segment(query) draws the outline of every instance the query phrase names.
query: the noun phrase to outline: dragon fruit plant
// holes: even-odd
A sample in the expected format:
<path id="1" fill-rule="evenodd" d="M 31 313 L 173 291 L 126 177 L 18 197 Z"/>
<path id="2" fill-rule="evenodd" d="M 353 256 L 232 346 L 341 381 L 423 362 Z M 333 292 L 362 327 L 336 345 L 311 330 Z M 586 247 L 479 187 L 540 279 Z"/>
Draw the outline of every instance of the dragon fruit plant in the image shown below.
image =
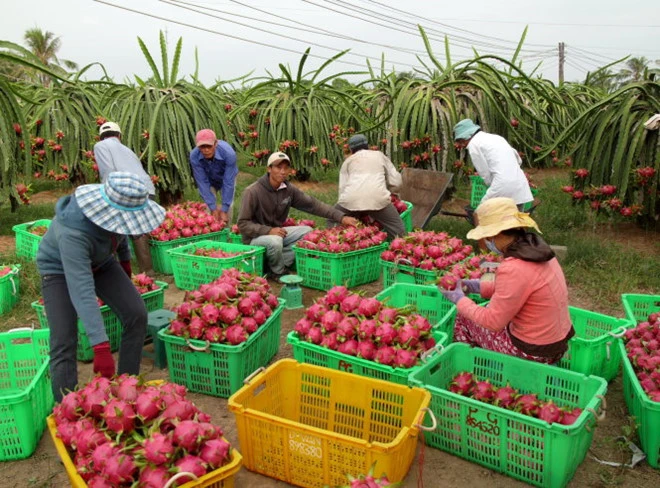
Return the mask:
<path id="1" fill-rule="evenodd" d="M 177 473 L 191 473 L 198 478 L 227 464 L 231 459 L 231 446 L 223 437 L 222 428 L 210 422 L 210 416 L 197 408 L 186 396 L 186 387 L 172 383 L 151 385 L 134 376 L 122 375 L 112 380 L 98 376 L 85 386 L 66 395 L 53 411 L 57 434 L 69 451 L 78 473 L 89 487 L 129 487 L 138 485 L 143 488 L 161 488 Z M 194 480 L 191 476 L 181 475 L 176 481 L 181 484 Z"/>
<path id="2" fill-rule="evenodd" d="M 511 410 L 546 421 L 550 424 L 557 423 L 564 425 L 571 425 L 576 422 L 582 412 L 582 408 L 565 406 L 561 408 L 551 400 L 543 401 L 534 393 L 523 394 L 508 384 L 499 388 L 495 386 L 487 379 L 480 380 L 469 372 L 460 372 L 454 376 L 448 387 L 451 392 L 506 409 Z"/>

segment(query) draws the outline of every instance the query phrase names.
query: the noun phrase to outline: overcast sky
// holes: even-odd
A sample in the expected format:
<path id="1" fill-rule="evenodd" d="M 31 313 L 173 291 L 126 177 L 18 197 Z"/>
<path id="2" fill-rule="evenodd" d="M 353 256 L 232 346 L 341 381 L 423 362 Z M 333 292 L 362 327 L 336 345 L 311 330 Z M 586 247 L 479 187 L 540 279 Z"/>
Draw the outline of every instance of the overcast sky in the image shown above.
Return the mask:
<path id="1" fill-rule="evenodd" d="M 367 56 L 376 67 L 383 52 L 388 70 L 410 71 L 415 67 L 421 68 L 417 54 L 427 63 L 423 42 L 415 27 L 419 22 L 427 29 L 436 56 L 444 63 L 444 34 L 449 35 L 453 61 L 472 57 L 471 45 L 481 54 L 494 54 L 510 59 L 526 24 L 529 29 L 522 54 L 528 71 L 542 60 L 542 74 L 556 83 L 558 68 L 557 45 L 562 40 L 566 46 L 565 79 L 574 81 L 583 80 L 587 71 L 629 54 L 660 60 L 660 3 L 656 0 L 555 0 L 549 1 L 527 0 L 500 1 L 486 0 L 457 1 L 415 0 L 349 1 L 295 0 L 186 0 L 177 2 L 153 0 L 25 0 L 3 1 L 0 23 L 0 39 L 23 44 L 23 32 L 35 26 L 61 36 L 60 58 L 73 60 L 81 66 L 94 62 L 101 62 L 117 82 L 136 74 L 143 78 L 150 76 L 150 69 L 137 43 L 137 36 L 142 37 L 160 67 L 159 30 L 166 30 L 171 57 L 177 38 L 184 37 L 180 74 L 190 75 L 195 70 L 194 52 L 198 49 L 201 80 L 206 83 L 238 77 L 253 71 L 255 76 L 279 72 L 279 62 L 296 68 L 301 55 L 309 45 L 312 55 L 325 59 L 344 49 L 352 50 L 333 66 L 331 72 L 364 70 Z M 310 59 L 307 68 L 320 66 L 321 59 Z M 142 12 L 159 18 L 150 17 L 126 9 Z"/>

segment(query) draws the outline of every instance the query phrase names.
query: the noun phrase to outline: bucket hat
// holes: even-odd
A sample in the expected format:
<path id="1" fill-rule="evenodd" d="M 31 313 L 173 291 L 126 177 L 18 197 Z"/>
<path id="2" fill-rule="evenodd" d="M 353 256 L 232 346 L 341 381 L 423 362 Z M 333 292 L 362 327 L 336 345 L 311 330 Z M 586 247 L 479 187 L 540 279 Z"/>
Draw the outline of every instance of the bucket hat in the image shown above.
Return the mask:
<path id="1" fill-rule="evenodd" d="M 534 220 L 527 214 L 519 211 L 513 199 L 501 197 L 485 200 L 475 211 L 478 221 L 478 225 L 466 234 L 469 239 L 477 240 L 495 236 L 504 230 L 523 227 L 529 227 L 533 228 L 540 233 L 538 226 Z"/>
<path id="2" fill-rule="evenodd" d="M 475 124 L 471 119 L 463 119 L 456 124 L 453 129 L 454 133 L 454 140 L 465 140 L 471 138 L 477 131 L 481 129 L 479 125 Z"/>
<path id="3" fill-rule="evenodd" d="M 365 149 L 368 148 L 368 141 L 365 135 L 361 134 L 355 134 L 349 139 L 348 144 L 351 151 L 355 151 L 361 148 Z"/>
<path id="4" fill-rule="evenodd" d="M 128 172 L 111 172 L 104 184 L 82 185 L 75 190 L 75 198 L 84 215 L 95 224 L 110 232 L 126 235 L 142 235 L 150 232 L 159 226 L 165 218 L 165 209 L 149 198 L 148 190 L 138 176 Z"/>

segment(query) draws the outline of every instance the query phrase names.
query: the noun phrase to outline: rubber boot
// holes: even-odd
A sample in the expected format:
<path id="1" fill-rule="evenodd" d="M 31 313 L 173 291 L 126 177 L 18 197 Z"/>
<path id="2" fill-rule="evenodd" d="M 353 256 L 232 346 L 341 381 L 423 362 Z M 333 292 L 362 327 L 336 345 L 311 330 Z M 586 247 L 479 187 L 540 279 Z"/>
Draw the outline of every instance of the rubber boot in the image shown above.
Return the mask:
<path id="1" fill-rule="evenodd" d="M 143 235 L 133 239 L 133 246 L 140 271 L 150 276 L 154 275 L 152 260 L 149 245 L 149 235 Z"/>

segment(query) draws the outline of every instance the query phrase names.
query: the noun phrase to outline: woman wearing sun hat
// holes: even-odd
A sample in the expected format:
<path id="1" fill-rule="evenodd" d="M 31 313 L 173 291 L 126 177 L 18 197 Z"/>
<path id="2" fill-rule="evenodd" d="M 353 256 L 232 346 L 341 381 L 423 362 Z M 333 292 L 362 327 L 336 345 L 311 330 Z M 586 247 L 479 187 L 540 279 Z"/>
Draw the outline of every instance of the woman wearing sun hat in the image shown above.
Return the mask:
<path id="1" fill-rule="evenodd" d="M 109 174 L 104 184 L 84 185 L 77 188 L 73 195 L 64 196 L 56 203 L 56 215 L 39 245 L 37 256 L 37 266 L 42 282 L 42 294 L 50 330 L 50 367 L 53 391 L 56 401 L 60 401 L 63 395 L 77 386 L 77 317 L 81 320 L 94 351 L 93 371 L 109 378 L 116 373 L 138 374 L 147 323 L 147 312 L 142 298 L 131 281 L 130 254 L 125 236 L 148 234 L 164 220 L 165 209 L 149 199 L 148 190 L 138 176 L 125 172 L 114 172 Z M 123 325 L 117 372 L 97 300 L 98 295 L 117 315 Z M 122 265 L 114 258 L 115 251 Z"/>
<path id="2" fill-rule="evenodd" d="M 536 223 L 528 214 L 520 212 L 511 198 L 493 198 L 481 204 L 475 211 L 477 226 L 467 234 L 467 238 L 482 241 L 491 252 L 503 255 L 503 261 L 496 270 L 494 281 L 467 280 L 459 281 L 453 291 L 441 290 L 444 296 L 457 305 L 458 313 L 454 330 L 454 340 L 491 350 L 549 364 L 559 361 L 567 349 L 569 340 L 574 334 L 568 310 L 568 292 L 564 275 L 552 249 L 535 233 L 527 229 L 540 231 Z M 471 293 L 480 293 L 483 298 L 490 299 L 489 305 L 483 308 L 464 295 L 464 290 Z"/>

